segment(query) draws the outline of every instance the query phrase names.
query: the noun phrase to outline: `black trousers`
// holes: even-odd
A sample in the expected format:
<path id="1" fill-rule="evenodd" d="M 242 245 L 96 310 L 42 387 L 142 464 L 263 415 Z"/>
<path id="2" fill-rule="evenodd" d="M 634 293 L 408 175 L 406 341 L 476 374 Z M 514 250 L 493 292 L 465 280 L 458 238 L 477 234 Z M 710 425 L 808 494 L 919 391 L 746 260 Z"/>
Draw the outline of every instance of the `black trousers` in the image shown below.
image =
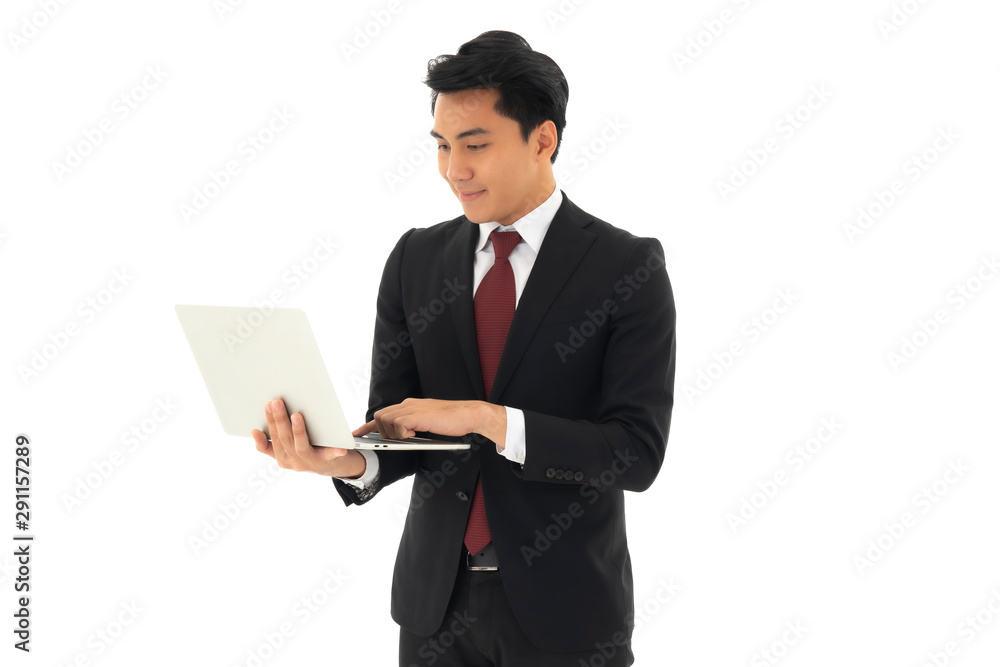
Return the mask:
<path id="1" fill-rule="evenodd" d="M 461 567 L 443 624 L 432 636 L 425 637 L 414 634 L 401 627 L 399 642 L 399 667 L 572 667 L 626 667 L 634 662 L 630 641 L 623 646 L 602 642 L 596 637 L 594 650 L 565 653 L 554 653 L 541 650 L 529 641 L 521 629 L 508 603 L 499 571 L 471 571 Z"/>

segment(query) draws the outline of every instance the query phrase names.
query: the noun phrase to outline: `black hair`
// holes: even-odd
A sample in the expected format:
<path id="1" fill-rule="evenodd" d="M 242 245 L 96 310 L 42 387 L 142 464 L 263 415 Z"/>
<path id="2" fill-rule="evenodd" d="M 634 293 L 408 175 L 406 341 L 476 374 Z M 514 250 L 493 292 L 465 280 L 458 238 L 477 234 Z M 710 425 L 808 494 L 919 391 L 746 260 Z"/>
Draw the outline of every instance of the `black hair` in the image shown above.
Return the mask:
<path id="1" fill-rule="evenodd" d="M 424 83 L 431 88 L 431 112 L 433 116 L 439 93 L 449 93 L 472 89 L 498 89 L 499 96 L 494 108 L 498 115 L 515 120 L 519 125 L 523 140 L 527 143 L 532 132 L 545 120 L 552 120 L 557 130 L 557 143 L 550 162 L 556 159 L 566 123 L 566 110 L 569 92 L 567 80 L 558 65 L 549 57 L 532 49 L 523 38 L 513 32 L 494 30 L 485 32 L 460 47 L 456 55 L 442 55 L 429 61 Z"/>

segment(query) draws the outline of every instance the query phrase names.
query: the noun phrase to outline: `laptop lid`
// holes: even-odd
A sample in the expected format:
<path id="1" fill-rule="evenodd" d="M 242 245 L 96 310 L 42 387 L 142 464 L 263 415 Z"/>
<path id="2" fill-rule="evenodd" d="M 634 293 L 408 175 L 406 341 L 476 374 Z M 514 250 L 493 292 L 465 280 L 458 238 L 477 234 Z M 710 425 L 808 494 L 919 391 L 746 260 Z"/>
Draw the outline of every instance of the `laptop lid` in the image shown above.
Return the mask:
<path id="1" fill-rule="evenodd" d="M 304 416 L 310 442 L 314 446 L 353 448 L 377 448 L 368 442 L 389 443 L 379 445 L 378 449 L 467 449 L 469 444 L 415 438 L 399 441 L 353 435 L 331 381 L 305 312 L 295 308 L 274 308 L 267 312 L 257 308 L 176 304 L 176 312 L 224 430 L 227 434 L 249 437 L 252 429 L 256 428 L 269 435 L 264 410 L 265 402 L 281 397 L 290 412 L 300 412 Z M 391 443 L 407 443 L 396 448 Z"/>

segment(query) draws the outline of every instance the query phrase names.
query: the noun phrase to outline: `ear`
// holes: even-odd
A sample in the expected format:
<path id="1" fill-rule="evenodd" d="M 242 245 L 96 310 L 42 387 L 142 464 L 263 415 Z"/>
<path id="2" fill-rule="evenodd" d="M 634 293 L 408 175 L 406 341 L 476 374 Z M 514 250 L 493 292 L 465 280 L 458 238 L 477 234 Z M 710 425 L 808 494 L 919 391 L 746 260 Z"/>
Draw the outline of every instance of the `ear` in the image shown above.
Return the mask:
<path id="1" fill-rule="evenodd" d="M 535 129 L 532 136 L 532 145 L 536 147 L 534 155 L 537 161 L 550 162 L 552 155 L 556 148 L 558 140 L 558 134 L 554 122 L 550 120 L 546 120 Z"/>

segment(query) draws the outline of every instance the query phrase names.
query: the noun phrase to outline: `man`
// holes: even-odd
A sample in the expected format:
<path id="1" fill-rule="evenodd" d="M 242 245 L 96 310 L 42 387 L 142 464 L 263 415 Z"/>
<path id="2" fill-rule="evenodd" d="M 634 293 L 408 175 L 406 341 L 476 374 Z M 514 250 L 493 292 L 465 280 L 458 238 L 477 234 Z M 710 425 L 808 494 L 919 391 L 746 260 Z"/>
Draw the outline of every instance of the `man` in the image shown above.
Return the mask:
<path id="1" fill-rule="evenodd" d="M 277 399 L 265 408 L 272 442 L 255 429 L 256 447 L 287 468 L 329 475 L 346 505 L 367 503 L 385 486 L 413 474 L 413 490 L 394 570 L 391 614 L 400 627 L 400 665 L 632 665 L 633 596 L 630 557 L 626 541 L 623 490 L 643 491 L 654 481 L 663 461 L 673 402 L 676 311 L 659 241 L 636 237 L 581 210 L 556 186 L 552 169 L 563 133 L 568 86 L 559 66 L 512 33 L 492 30 L 463 45 L 457 54 L 430 60 L 427 75 L 440 172 L 462 204 L 464 216 L 404 233 L 387 259 L 377 301 L 368 421 L 354 435 L 376 431 L 386 438 L 443 437 L 472 444 L 469 450 L 371 452 L 311 447 L 301 414 L 288 415 Z"/>

